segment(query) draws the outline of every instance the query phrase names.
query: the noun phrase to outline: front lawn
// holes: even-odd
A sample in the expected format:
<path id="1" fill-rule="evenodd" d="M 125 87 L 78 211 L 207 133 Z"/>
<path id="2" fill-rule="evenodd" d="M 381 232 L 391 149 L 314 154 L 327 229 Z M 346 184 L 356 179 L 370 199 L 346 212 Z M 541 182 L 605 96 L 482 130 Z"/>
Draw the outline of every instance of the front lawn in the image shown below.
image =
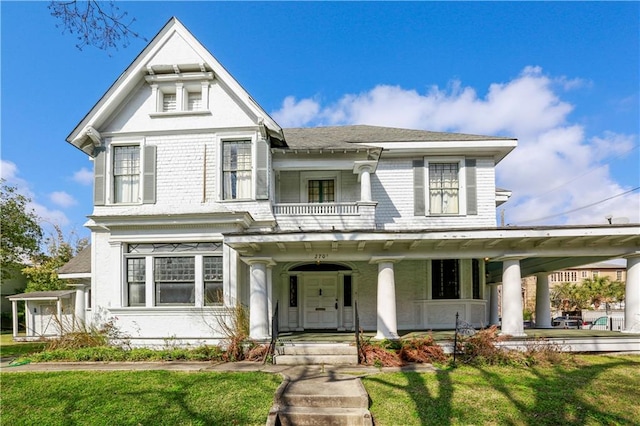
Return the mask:
<path id="1" fill-rule="evenodd" d="M 42 351 L 46 346 L 46 342 L 15 342 L 11 333 L 0 334 L 0 354 L 1 358 L 18 357 Z"/>
<path id="2" fill-rule="evenodd" d="M 219 373 L 213 372 L 191 373 L 159 371 L 110 372 L 73 372 L 23 373 L 2 373 L 2 392 L 0 398 L 0 417 L 5 425 L 230 425 L 256 425 L 265 423 L 277 387 L 281 382 L 281 376 L 264 373 Z"/>
<path id="3" fill-rule="evenodd" d="M 363 383 L 371 398 L 371 409 L 376 425 L 506 425 L 638 425 L 640 417 L 640 356 L 627 356 L 583 355 L 576 357 L 577 366 L 523 367 L 489 366 L 479 367 L 463 366 L 453 369 L 442 369 L 435 373 L 424 373 L 408 372 L 379 374 L 364 378 Z"/>

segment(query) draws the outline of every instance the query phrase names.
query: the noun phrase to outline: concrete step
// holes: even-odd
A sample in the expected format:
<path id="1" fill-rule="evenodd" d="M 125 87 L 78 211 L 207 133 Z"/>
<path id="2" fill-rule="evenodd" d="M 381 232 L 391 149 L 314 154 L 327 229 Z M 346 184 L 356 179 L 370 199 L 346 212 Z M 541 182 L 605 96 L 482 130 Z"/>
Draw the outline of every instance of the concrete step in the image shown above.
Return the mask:
<path id="1" fill-rule="evenodd" d="M 340 396 L 332 395 L 315 395 L 293 394 L 285 394 L 280 398 L 280 402 L 283 406 L 292 407 L 305 407 L 328 408 L 357 408 L 368 409 L 368 397 L 366 395 L 344 395 Z"/>
<path id="2" fill-rule="evenodd" d="M 356 408 L 327 408 L 305 407 L 285 407 L 277 413 L 276 425 L 292 425 L 301 426 L 314 425 L 368 426 L 373 424 L 370 412 L 366 409 Z"/>
<path id="3" fill-rule="evenodd" d="M 329 365 L 358 365 L 358 358 L 357 354 L 352 354 L 350 355 L 278 355 L 274 356 L 273 361 L 275 365 L 320 365 L 324 364 Z"/>
<path id="4" fill-rule="evenodd" d="M 278 353 L 284 355 L 350 355 L 357 354 L 357 346 L 345 343 L 304 343 L 302 344 L 283 344 L 276 348 Z"/>

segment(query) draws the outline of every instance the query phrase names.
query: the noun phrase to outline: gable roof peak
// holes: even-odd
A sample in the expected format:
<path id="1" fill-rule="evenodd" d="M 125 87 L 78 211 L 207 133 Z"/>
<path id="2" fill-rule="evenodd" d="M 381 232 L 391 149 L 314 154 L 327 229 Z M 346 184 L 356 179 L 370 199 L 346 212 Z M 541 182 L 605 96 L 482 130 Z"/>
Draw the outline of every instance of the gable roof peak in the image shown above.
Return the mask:
<path id="1" fill-rule="evenodd" d="M 173 16 L 167 22 L 124 71 L 67 137 L 67 141 L 90 155 L 94 155 L 96 147 L 102 143 L 98 132 L 101 127 L 126 99 L 131 90 L 148 74 L 149 65 L 175 65 L 179 64 L 194 65 L 194 58 L 197 63 L 212 70 L 214 76 L 221 83 L 240 101 L 247 112 L 255 121 L 257 125 L 265 127 L 268 133 L 282 141 L 282 129 L 239 83 L 193 34 L 181 23 L 177 17 Z M 184 45 L 185 49 L 173 49 L 179 53 L 180 58 L 174 58 L 162 50 L 172 41 L 175 34 L 180 36 L 179 47 Z"/>

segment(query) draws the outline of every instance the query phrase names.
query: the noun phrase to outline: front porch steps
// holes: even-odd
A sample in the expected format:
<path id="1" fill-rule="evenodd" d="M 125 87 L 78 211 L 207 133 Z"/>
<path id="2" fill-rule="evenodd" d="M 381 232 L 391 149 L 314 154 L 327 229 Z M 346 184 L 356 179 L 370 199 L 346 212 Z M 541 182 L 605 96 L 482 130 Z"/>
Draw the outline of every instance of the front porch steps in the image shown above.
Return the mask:
<path id="1" fill-rule="evenodd" d="M 317 342 L 301 342 L 297 343 L 289 342 L 278 342 L 275 349 L 275 354 L 273 360 L 274 364 L 281 365 L 358 365 L 358 355 L 355 343 Z"/>
<path id="2" fill-rule="evenodd" d="M 274 397 L 274 405 L 270 411 L 267 421 L 267 426 L 290 425 L 328 425 L 369 426 L 373 425 L 371 414 L 368 409 L 369 397 L 359 378 L 352 376 L 342 376 L 331 370 L 325 371 L 323 367 L 301 366 L 295 367 L 283 374 L 285 379 Z"/>

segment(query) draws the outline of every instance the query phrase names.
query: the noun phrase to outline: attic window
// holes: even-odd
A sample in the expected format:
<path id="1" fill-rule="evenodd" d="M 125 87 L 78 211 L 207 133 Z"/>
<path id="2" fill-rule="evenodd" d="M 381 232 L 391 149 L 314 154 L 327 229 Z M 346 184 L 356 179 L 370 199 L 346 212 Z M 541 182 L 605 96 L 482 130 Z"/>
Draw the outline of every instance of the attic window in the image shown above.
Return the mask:
<path id="1" fill-rule="evenodd" d="M 164 93 L 162 96 L 162 110 L 163 112 L 167 112 L 176 111 L 177 109 L 177 103 L 176 94 L 174 93 Z"/>
<path id="2" fill-rule="evenodd" d="M 155 100 L 155 109 L 149 113 L 151 117 L 161 117 L 181 115 L 210 114 L 209 107 L 209 91 L 210 83 L 213 79 L 213 72 L 198 72 L 186 71 L 181 66 L 177 68 L 179 72 L 170 72 L 170 70 L 175 71 L 176 67 L 168 68 L 156 67 L 145 78 L 150 85 L 152 90 L 151 98 Z"/>
<path id="3" fill-rule="evenodd" d="M 198 92 L 189 91 L 187 94 L 187 111 L 198 111 L 203 109 L 202 98 L 202 92 Z"/>

